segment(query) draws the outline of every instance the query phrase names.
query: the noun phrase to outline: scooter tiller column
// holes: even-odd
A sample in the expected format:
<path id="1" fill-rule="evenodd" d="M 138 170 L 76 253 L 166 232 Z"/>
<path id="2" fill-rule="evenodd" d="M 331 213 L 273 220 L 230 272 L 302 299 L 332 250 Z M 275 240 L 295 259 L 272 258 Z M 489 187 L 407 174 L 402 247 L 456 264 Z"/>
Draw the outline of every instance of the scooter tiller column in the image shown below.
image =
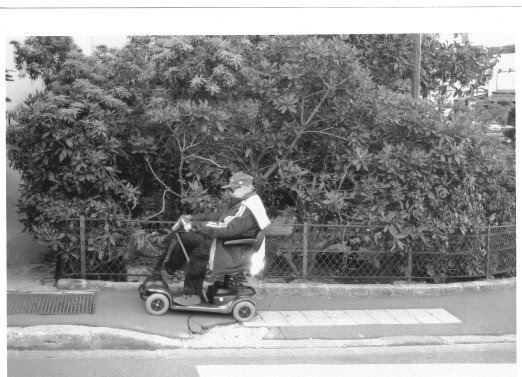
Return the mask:
<path id="1" fill-rule="evenodd" d="M 189 259 L 188 253 L 187 253 L 183 243 L 182 242 L 178 233 L 176 233 L 177 238 L 179 243 L 181 246 L 185 256 L 187 260 L 188 263 Z M 202 294 L 204 298 L 205 302 L 209 302 L 208 298 L 204 289 L 202 290 Z"/>
<path id="2" fill-rule="evenodd" d="M 181 246 L 185 256 L 187 260 L 187 262 L 189 261 L 189 257 L 183 244 L 178 233 L 176 233 L 177 238 L 179 243 L 180 243 Z"/>

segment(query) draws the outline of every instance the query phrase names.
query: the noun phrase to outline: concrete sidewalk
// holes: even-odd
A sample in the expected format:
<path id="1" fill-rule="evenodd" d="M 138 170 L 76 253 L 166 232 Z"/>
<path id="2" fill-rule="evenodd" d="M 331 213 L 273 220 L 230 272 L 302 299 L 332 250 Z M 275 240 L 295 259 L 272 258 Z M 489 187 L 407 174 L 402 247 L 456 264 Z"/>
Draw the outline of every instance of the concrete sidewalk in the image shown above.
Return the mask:
<path id="1" fill-rule="evenodd" d="M 455 335 L 437 336 L 431 335 L 382 337 L 378 339 L 284 340 L 272 338 L 268 328 L 249 328 L 235 322 L 231 315 L 213 315 L 194 313 L 169 312 L 159 317 L 148 315 L 137 291 L 140 283 L 119 283 L 99 281 L 71 280 L 60 280 L 55 288 L 49 280 L 19 276 L 10 282 L 10 292 L 55 292 L 61 294 L 95 292 L 97 298 L 95 315 L 8 315 L 7 320 L 7 339 L 8 349 L 18 350 L 101 349 L 162 349 L 185 348 L 230 348 L 239 347 L 268 348 L 335 347 L 385 346 L 418 344 L 431 345 L 470 343 L 513 343 L 517 340 L 515 334 L 487 335 Z M 269 283 L 258 281 L 254 284 L 261 302 L 270 298 L 303 297 L 342 300 L 346 298 L 382 297 L 383 299 L 391 297 L 404 298 L 454 296 L 516 288 L 516 278 L 434 285 L 428 284 L 366 284 L 362 285 L 346 284 L 324 284 L 309 282 L 279 283 Z M 170 284 L 172 292 L 181 292 L 181 283 Z"/>

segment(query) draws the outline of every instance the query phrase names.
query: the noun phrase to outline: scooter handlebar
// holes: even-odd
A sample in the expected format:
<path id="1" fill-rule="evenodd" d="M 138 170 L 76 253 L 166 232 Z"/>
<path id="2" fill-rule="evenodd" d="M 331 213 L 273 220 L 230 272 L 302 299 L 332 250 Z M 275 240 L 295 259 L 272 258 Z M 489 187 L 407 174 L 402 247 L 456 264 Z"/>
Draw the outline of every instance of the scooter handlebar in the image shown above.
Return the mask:
<path id="1" fill-rule="evenodd" d="M 178 220 L 178 221 L 173 227 L 171 231 L 176 232 L 182 229 L 186 231 L 190 231 L 192 228 L 191 216 L 189 215 L 182 215 Z"/>
<path id="2" fill-rule="evenodd" d="M 182 225 L 178 221 L 172 228 L 171 230 L 172 232 L 173 233 L 177 232 L 182 229 Z"/>
<path id="3" fill-rule="evenodd" d="M 180 220 L 182 224 L 183 229 L 186 231 L 190 231 L 192 229 L 192 225 L 191 218 L 192 217 L 183 215 L 183 216 L 180 217 Z"/>

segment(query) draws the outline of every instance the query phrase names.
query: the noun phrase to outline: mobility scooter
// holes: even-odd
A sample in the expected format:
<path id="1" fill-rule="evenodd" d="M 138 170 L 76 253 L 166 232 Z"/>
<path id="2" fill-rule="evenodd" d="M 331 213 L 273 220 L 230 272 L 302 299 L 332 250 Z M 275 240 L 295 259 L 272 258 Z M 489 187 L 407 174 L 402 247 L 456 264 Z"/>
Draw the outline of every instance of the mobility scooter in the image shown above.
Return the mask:
<path id="1" fill-rule="evenodd" d="M 202 302 L 196 305 L 184 306 L 179 305 L 173 302 L 173 298 L 168 285 L 163 279 L 159 273 L 156 273 L 146 279 L 139 287 L 139 294 L 141 299 L 145 301 L 146 310 L 153 315 L 161 315 L 167 312 L 169 308 L 176 311 L 187 311 L 228 314 L 231 313 L 236 320 L 240 322 L 244 322 L 252 320 L 256 314 L 255 303 L 253 297 L 257 294 L 253 287 L 243 284 L 247 282 L 243 270 L 224 275 L 224 281 L 217 281 L 207 287 L 202 293 Z M 260 231 L 256 238 L 223 240 L 223 246 L 244 245 L 251 245 L 253 250 L 258 250 L 264 239 L 265 231 Z M 181 246 L 188 261 L 189 257 L 179 236 L 179 232 L 175 232 L 177 239 Z M 244 258 L 250 260 L 253 252 L 244 253 Z"/>

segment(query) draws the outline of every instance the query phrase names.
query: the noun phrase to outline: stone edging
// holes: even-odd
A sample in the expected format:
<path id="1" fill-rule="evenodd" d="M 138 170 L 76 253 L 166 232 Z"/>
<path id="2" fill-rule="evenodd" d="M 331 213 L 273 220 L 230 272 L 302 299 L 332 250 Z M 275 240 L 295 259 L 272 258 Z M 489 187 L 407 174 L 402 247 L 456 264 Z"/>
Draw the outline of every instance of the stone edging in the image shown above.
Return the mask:
<path id="1" fill-rule="evenodd" d="M 516 277 L 504 279 L 442 284 L 331 284 L 308 282 L 292 283 L 268 283 L 257 281 L 252 285 L 259 294 L 277 296 L 299 295 L 304 296 L 347 297 L 370 296 L 437 296 L 451 294 L 491 291 L 516 287 Z M 71 279 L 60 279 L 57 286 L 58 290 L 77 290 L 138 289 L 140 282 L 111 282 L 95 280 Z M 182 291 L 182 283 L 174 283 L 169 285 L 172 291 Z"/>
<path id="2" fill-rule="evenodd" d="M 483 344 L 516 343 L 516 334 L 492 335 L 460 335 L 438 336 L 394 336 L 371 339 L 332 339 L 298 339 L 294 340 L 272 339 L 266 336 L 268 329 L 259 329 L 247 328 L 237 324 L 230 327 L 219 329 L 217 335 L 211 332 L 191 338 L 183 339 L 175 339 L 133 331 L 102 327 L 63 325 L 32 326 L 23 328 L 17 327 L 11 327 L 7 329 L 7 349 L 20 351 L 71 350 L 93 350 L 102 349 L 106 350 L 175 349 L 284 349 L 319 348 L 375 347 L 437 345 L 437 346 L 463 344 Z"/>
<path id="3" fill-rule="evenodd" d="M 89 350 L 106 348 L 113 349 L 152 349 L 156 348 L 165 349 L 174 349 L 182 347 L 182 341 L 179 339 L 174 339 L 140 332 L 104 327 L 97 327 L 74 325 L 42 325 L 40 326 L 18 327 L 8 327 L 7 332 L 7 348 L 13 350 Z"/>

